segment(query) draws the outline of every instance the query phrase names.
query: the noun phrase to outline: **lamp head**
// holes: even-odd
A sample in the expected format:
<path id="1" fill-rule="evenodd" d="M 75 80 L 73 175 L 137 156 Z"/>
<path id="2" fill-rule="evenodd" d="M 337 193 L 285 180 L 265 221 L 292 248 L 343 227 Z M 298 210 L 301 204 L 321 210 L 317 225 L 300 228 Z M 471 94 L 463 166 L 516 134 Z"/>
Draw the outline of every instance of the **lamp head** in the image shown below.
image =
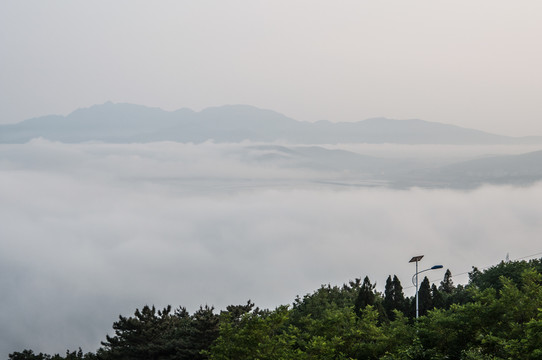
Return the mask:
<path id="1" fill-rule="evenodd" d="M 431 270 L 443 268 L 443 265 L 435 265 L 431 267 Z"/>

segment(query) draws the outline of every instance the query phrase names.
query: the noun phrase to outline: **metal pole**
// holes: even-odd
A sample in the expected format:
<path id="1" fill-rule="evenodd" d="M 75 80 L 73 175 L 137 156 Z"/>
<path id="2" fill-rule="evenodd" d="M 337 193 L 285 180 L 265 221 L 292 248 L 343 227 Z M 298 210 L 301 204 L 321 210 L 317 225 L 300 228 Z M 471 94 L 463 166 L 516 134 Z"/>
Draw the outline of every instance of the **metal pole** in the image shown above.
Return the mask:
<path id="1" fill-rule="evenodd" d="M 418 261 L 416 261 L 416 319 L 417 319 L 419 315 L 419 311 L 418 294 Z"/>
<path id="2" fill-rule="evenodd" d="M 419 275 L 418 267 L 418 263 L 423 257 L 423 255 L 420 255 L 412 257 L 409 263 L 415 262 L 416 264 L 416 271 L 415 275 L 413 276 L 411 280 L 414 285 L 414 276 L 416 277 L 415 285 L 416 287 L 416 295 L 415 293 L 416 299 L 415 298 L 416 304 L 416 318 L 420 317 L 419 316 L 419 311 L 418 286 L 418 273 Z M 423 272 L 429 270 L 431 270 L 438 267 L 436 267 L 435 266 L 430 269 L 424 270 L 420 272 Z M 442 267 L 440 264 L 438 268 Z"/>

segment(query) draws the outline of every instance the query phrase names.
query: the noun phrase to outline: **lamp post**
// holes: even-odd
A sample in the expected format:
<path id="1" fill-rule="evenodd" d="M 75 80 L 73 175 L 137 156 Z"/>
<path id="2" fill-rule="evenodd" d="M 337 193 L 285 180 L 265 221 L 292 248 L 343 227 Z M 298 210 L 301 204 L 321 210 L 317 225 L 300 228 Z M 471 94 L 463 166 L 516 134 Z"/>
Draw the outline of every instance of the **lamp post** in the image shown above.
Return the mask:
<path id="1" fill-rule="evenodd" d="M 413 285 L 415 285 L 416 289 L 416 318 L 420 317 L 419 316 L 419 309 L 418 290 L 418 274 L 419 274 L 426 271 L 443 268 L 443 266 L 441 265 L 435 265 L 430 268 L 420 271 L 418 271 L 418 262 L 422 259 L 424 255 L 418 255 L 420 256 L 415 256 L 408 262 L 415 262 L 416 264 L 416 273 L 413 275 L 412 280 Z M 415 279 L 415 284 L 414 281 L 414 277 Z"/>

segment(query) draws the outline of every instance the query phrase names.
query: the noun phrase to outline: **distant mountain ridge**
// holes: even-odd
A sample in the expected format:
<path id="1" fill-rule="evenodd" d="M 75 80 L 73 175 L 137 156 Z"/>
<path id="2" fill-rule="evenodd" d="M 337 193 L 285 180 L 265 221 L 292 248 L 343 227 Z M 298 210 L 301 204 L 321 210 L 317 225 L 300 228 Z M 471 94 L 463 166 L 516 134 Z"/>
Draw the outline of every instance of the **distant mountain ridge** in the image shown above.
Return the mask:
<path id="1" fill-rule="evenodd" d="M 51 115 L 30 119 L 16 124 L 0 125 L 0 143 L 23 143 L 35 138 L 41 137 L 54 141 L 73 143 L 92 141 L 119 143 L 165 141 L 190 142 L 198 143 L 211 140 L 217 142 L 240 142 L 246 140 L 257 142 L 280 142 L 299 144 L 368 143 L 428 144 L 509 144 L 542 143 L 542 137 L 527 137 L 517 138 L 492 134 L 481 131 L 445 124 L 420 120 L 396 120 L 384 118 L 376 118 L 355 122 L 339 122 L 319 121 L 314 123 L 298 121 L 271 110 L 265 110 L 246 105 L 229 105 L 208 108 L 198 112 L 184 108 L 173 112 L 139 105 L 107 102 L 103 104 L 77 110 L 66 116 Z"/>
<path id="2" fill-rule="evenodd" d="M 398 188 L 407 188 L 415 186 L 434 188 L 453 188 L 464 189 L 475 188 L 484 184 L 505 185 L 528 185 L 542 180 L 542 150 L 515 155 L 496 155 L 444 164 L 433 164 L 429 165 L 415 159 L 395 158 L 383 158 L 359 154 L 343 150 L 334 150 L 316 146 L 255 145 L 245 147 L 247 158 L 262 164 L 266 164 L 289 168 L 300 168 L 337 174 L 342 175 L 334 180 L 335 185 L 350 186 L 365 186 L 376 183 Z"/>
<path id="3" fill-rule="evenodd" d="M 396 184 L 403 187 L 414 186 L 450 187 L 454 188 L 473 188 L 485 184 L 491 184 L 528 185 L 542 180 L 542 150 L 516 155 L 505 155 L 491 156 L 480 159 L 467 160 L 433 169 L 426 169 L 414 171 L 395 178 Z"/>

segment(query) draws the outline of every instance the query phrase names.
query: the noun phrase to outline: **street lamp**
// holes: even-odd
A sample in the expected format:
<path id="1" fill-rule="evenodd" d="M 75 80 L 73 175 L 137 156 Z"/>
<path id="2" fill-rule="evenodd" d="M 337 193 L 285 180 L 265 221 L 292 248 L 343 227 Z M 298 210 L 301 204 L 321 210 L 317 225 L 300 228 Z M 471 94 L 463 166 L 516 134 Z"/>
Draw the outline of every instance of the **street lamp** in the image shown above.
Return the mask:
<path id="1" fill-rule="evenodd" d="M 420 317 L 419 316 L 419 310 L 418 289 L 418 274 L 419 274 L 426 271 L 443 268 L 443 265 L 435 265 L 430 268 L 420 271 L 418 271 L 418 262 L 422 259 L 424 255 L 418 255 L 420 256 L 415 256 L 409 261 L 410 263 L 415 262 L 416 264 L 416 273 L 413 275 L 412 280 L 413 285 L 415 285 L 416 289 L 416 318 Z M 414 277 L 415 279 L 415 284 L 414 281 Z"/>

